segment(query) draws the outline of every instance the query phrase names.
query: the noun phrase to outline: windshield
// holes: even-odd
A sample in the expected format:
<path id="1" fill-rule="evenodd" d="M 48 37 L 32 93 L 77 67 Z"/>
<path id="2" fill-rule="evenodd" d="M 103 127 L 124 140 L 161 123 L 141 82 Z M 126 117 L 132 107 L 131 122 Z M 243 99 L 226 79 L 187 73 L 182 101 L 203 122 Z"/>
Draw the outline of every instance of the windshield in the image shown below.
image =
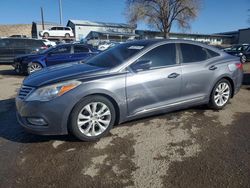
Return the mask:
<path id="1" fill-rule="evenodd" d="M 121 64 L 126 60 L 133 56 L 146 47 L 145 44 L 125 43 L 123 44 L 117 45 L 117 46 L 101 53 L 95 56 L 86 62 L 86 64 L 87 64 L 99 67 L 103 67 L 112 68 L 117 66 Z"/>
<path id="2" fill-rule="evenodd" d="M 235 51 L 243 51 L 247 49 L 248 47 L 248 45 L 233 45 L 230 50 Z"/>

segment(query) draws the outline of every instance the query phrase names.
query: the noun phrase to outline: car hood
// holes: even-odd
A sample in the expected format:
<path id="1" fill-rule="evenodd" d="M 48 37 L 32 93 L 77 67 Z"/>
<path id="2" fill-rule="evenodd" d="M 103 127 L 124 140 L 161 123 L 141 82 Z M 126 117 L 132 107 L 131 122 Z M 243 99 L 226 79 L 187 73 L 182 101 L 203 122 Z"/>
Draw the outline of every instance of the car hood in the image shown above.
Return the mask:
<path id="1" fill-rule="evenodd" d="M 35 87 L 40 87 L 45 85 L 49 85 L 55 83 L 70 80 L 77 79 L 82 80 L 82 79 L 91 77 L 108 73 L 109 69 L 98 67 L 92 66 L 87 64 L 79 63 L 72 63 L 68 64 L 65 64 L 57 66 L 53 66 L 45 68 L 29 76 L 23 81 L 23 85 Z"/>

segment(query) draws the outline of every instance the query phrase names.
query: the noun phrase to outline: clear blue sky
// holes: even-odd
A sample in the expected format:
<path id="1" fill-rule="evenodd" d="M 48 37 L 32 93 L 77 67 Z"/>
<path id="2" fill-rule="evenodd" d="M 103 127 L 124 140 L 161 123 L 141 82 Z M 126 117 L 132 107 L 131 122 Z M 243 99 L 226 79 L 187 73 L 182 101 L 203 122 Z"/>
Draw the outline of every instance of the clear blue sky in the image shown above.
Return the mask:
<path id="1" fill-rule="evenodd" d="M 248 14 L 247 9 L 250 9 L 250 0 L 203 0 L 203 4 L 198 18 L 191 24 L 192 28 L 189 32 L 198 33 L 212 33 L 235 30 L 242 28 L 250 27 L 250 26 L 247 22 L 247 18 Z M 66 24 L 68 19 L 81 19 L 95 21 L 125 23 L 126 21 L 124 14 L 125 0 L 62 0 L 64 24 Z M 45 21 L 59 22 L 59 15 L 58 0 L 1 0 L 0 9 L 0 24 L 15 24 L 30 23 L 33 21 L 40 21 L 40 7 L 44 7 L 44 13 Z M 139 24 L 139 29 L 146 28 L 145 24 Z M 171 31 L 177 32 L 181 32 L 176 26 Z"/>

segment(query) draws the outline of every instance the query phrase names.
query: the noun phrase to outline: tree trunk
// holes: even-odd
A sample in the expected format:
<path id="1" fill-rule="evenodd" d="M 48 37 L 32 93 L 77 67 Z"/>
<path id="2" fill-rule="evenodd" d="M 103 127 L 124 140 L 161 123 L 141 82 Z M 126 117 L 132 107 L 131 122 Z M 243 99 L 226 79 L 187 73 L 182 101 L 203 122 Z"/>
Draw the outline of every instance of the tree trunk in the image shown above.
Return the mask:
<path id="1" fill-rule="evenodd" d="M 168 31 L 164 31 L 164 37 L 165 39 L 169 39 L 169 32 Z"/>

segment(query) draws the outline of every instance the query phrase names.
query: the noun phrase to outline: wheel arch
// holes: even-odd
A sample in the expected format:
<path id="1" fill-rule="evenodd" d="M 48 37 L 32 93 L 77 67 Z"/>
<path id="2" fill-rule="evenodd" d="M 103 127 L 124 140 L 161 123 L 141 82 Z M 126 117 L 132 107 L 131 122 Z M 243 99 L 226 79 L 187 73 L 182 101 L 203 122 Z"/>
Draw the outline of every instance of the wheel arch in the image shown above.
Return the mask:
<path id="1" fill-rule="evenodd" d="M 215 82 L 213 85 L 212 89 L 210 91 L 210 97 L 212 93 L 215 86 L 220 80 L 225 79 L 228 81 L 229 81 L 229 82 L 231 85 L 232 90 L 231 97 L 232 99 L 234 97 L 235 87 L 234 81 L 233 80 L 230 76 L 226 75 L 222 75 L 224 76 L 219 77 Z"/>
<path id="2" fill-rule="evenodd" d="M 100 93 L 96 93 L 88 94 L 86 95 L 76 102 L 75 103 L 70 111 L 67 122 L 67 129 L 69 134 L 70 130 L 69 129 L 70 115 L 75 107 L 79 102 L 83 100 L 87 97 L 92 96 L 101 96 L 107 98 L 113 105 L 114 106 L 116 115 L 115 124 L 116 126 L 120 121 L 120 114 L 121 114 L 119 106 L 117 100 L 112 96 L 105 93 L 104 93 L 98 92 Z"/>

